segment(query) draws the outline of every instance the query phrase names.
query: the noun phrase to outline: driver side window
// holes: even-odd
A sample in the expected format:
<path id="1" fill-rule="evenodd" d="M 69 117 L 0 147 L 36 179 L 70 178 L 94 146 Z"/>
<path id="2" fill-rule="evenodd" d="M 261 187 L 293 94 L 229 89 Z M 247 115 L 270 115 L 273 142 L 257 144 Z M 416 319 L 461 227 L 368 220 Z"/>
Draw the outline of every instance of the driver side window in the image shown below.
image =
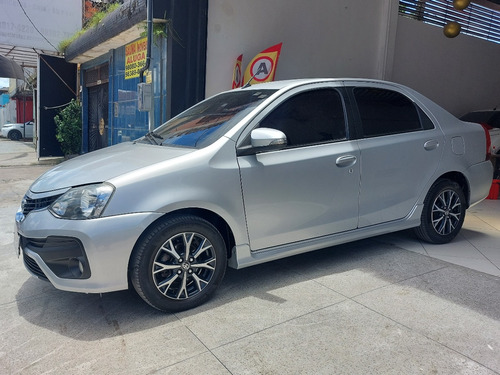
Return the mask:
<path id="1" fill-rule="evenodd" d="M 293 147 L 305 145 L 314 144 L 346 139 L 346 128 L 343 103 L 339 92 L 333 89 L 319 89 L 298 94 L 288 99 L 282 103 L 275 109 L 260 123 L 260 127 L 271 128 L 282 131 L 287 137 L 288 145 Z"/>

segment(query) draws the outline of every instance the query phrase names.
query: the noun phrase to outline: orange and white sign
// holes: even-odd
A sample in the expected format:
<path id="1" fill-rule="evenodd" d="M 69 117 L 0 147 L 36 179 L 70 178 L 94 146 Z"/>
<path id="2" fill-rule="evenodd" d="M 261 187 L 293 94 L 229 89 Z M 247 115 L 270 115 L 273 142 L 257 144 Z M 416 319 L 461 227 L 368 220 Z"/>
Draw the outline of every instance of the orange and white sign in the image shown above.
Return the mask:
<path id="1" fill-rule="evenodd" d="M 252 80 L 251 84 L 273 81 L 275 76 L 278 61 L 281 50 L 282 42 L 261 52 L 252 59 L 245 70 L 243 84 L 245 84 Z"/>
<path id="2" fill-rule="evenodd" d="M 138 77 L 140 72 L 141 68 L 145 66 L 146 59 L 147 55 L 147 38 L 141 39 L 126 45 L 125 48 L 125 79 L 130 79 Z"/>

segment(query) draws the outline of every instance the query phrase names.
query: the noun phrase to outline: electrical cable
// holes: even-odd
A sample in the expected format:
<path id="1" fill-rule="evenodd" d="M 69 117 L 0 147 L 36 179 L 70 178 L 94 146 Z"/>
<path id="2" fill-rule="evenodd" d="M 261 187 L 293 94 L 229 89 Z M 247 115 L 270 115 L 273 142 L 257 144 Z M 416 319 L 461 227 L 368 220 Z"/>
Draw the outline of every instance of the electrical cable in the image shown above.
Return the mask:
<path id="1" fill-rule="evenodd" d="M 53 47 L 55 51 L 58 51 L 58 49 L 42 34 L 27 14 L 22 4 L 21 4 L 20 0 L 18 0 L 16 1 L 20 4 L 19 5 L 26 17 L 38 33 Z"/>

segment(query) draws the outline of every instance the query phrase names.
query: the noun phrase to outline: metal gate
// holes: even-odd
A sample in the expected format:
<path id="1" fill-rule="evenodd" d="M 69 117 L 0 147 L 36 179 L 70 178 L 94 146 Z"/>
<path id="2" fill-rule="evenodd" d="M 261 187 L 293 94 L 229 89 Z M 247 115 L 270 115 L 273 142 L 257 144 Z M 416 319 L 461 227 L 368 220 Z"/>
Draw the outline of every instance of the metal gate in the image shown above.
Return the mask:
<path id="1" fill-rule="evenodd" d="M 88 116 L 89 128 L 88 137 L 89 151 L 93 151 L 108 146 L 108 83 L 88 88 Z"/>
<path id="2" fill-rule="evenodd" d="M 88 151 L 94 151 L 108 146 L 108 112 L 109 66 L 107 63 L 85 71 L 85 82 L 88 92 Z"/>

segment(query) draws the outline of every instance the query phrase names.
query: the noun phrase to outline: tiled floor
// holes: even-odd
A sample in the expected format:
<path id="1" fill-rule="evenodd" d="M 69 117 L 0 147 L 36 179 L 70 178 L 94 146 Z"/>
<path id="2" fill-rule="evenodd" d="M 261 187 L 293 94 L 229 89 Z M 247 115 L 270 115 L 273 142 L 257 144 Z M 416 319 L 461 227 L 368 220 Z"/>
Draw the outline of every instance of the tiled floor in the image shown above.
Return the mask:
<path id="1" fill-rule="evenodd" d="M 397 233 L 380 237 L 379 240 L 386 242 L 390 242 L 396 246 L 422 254 L 476 270 L 496 276 L 500 276 L 500 200 L 485 200 L 467 211 L 466 218 L 462 229 L 457 238 L 450 243 L 442 245 L 433 245 L 420 241 L 415 241 L 415 238 L 409 238 L 407 233 Z"/>

